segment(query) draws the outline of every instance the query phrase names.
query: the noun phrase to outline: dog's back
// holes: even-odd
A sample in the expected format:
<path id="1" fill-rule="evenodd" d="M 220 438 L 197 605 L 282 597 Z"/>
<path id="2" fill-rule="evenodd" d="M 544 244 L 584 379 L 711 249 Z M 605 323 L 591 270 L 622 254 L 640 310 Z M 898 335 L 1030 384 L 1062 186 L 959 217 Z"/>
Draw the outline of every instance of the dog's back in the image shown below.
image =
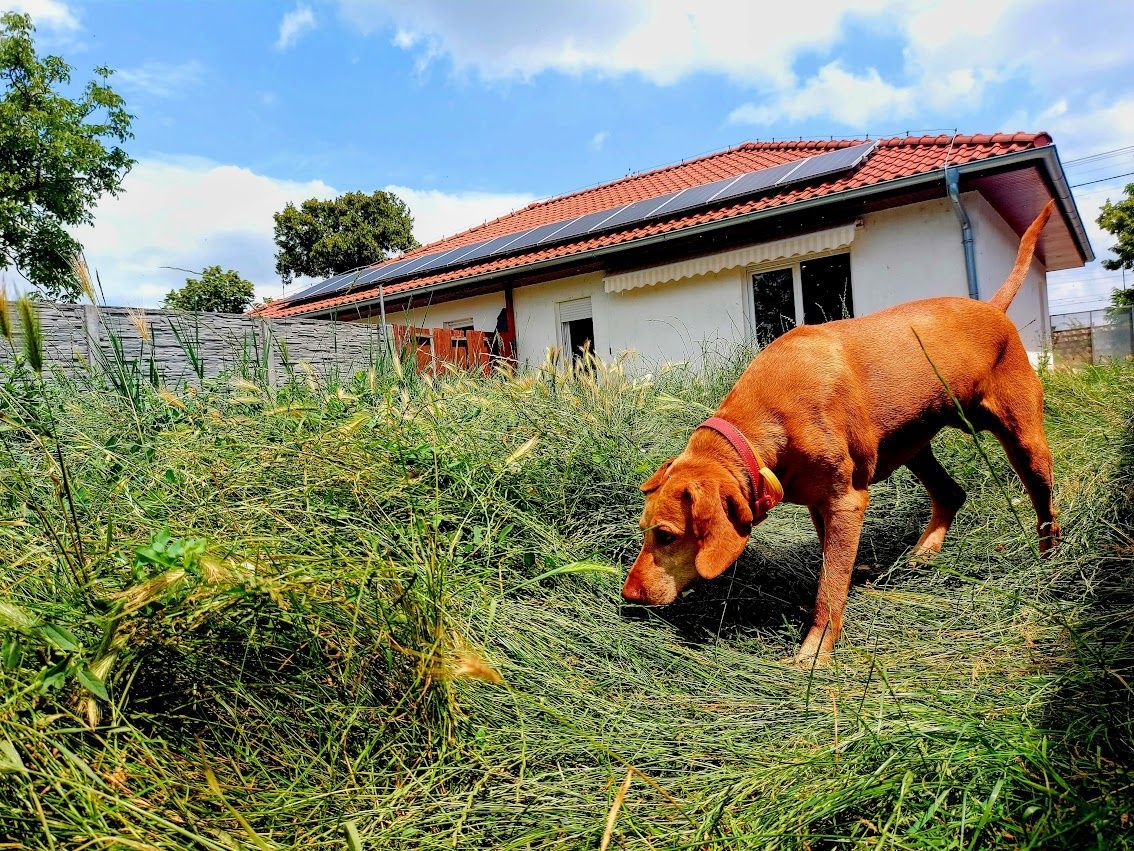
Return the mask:
<path id="1" fill-rule="evenodd" d="M 1026 277 L 1041 232 L 1054 207 L 1050 203 L 1023 235 L 1015 265 L 1004 284 L 987 303 L 964 297 L 939 297 L 900 304 L 862 317 L 794 328 L 767 346 L 754 360 L 720 408 L 727 410 L 731 399 L 752 401 L 755 397 L 786 419 L 804 415 L 818 428 L 829 428 L 833 417 L 859 431 L 870 425 L 877 440 L 914 425 L 933 433 L 956 418 L 950 391 L 966 410 L 975 409 L 991 391 L 1009 382 L 1036 382 L 1017 330 L 1005 313 Z"/>

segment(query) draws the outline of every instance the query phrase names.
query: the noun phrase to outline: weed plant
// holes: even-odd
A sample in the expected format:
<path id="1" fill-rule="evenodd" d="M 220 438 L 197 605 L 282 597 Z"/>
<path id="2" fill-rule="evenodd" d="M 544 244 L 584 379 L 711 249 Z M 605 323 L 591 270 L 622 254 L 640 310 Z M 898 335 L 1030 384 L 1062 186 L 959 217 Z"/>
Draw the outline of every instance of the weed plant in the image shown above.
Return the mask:
<path id="1" fill-rule="evenodd" d="M 807 672 L 788 664 L 813 597 L 820 554 L 805 509 L 783 505 L 762 525 L 736 568 L 663 611 L 621 606 L 617 590 L 639 543 L 640 482 L 681 445 L 738 375 L 750 353 L 644 376 L 622 361 L 572 371 L 556 364 L 483 378 L 455 372 L 424 378 L 384 355 L 364 374 L 318 376 L 296 364 L 271 386 L 260 370 L 190 386 L 166 387 L 145 362 L 50 373 L 28 320 L 0 325 L 13 364 L 0 380 L 0 848 L 637 849 L 1119 847 L 1131 844 L 1134 678 L 1131 517 L 1134 506 L 1134 370 L 1125 364 L 1045 374 L 1064 546 L 1042 561 L 1004 496 L 1031 517 L 1025 494 L 991 440 L 988 467 L 967 434 L 942 434 L 936 452 L 971 495 L 934 563 L 907 563 L 929 509 L 923 490 L 903 471 L 874 488 L 844 635 L 830 667 Z"/>

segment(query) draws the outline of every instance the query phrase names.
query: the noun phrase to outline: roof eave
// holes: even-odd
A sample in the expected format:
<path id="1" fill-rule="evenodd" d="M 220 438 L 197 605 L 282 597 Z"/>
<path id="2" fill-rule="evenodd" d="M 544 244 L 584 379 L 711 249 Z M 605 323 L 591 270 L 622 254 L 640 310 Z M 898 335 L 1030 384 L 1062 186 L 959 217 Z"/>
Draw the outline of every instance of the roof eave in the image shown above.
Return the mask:
<path id="1" fill-rule="evenodd" d="M 511 276 L 521 272 L 528 273 L 559 265 L 569 265 L 615 253 L 756 221 L 838 202 L 844 202 L 911 188 L 944 180 L 944 169 L 937 170 L 891 180 L 721 219 L 580 252 L 458 278 L 405 291 L 414 295 L 441 292 L 454 288 Z M 964 176 L 1007 166 L 1019 166 L 1034 160 L 1042 162 L 1055 189 L 1056 197 L 1074 232 L 1078 249 L 1085 263 L 1093 261 L 1095 257 L 1054 145 L 1047 145 L 950 166 Z M 295 314 L 315 318 L 378 304 L 380 295 L 345 304 L 335 305 Z M 389 297 L 402 297 L 400 292 Z"/>

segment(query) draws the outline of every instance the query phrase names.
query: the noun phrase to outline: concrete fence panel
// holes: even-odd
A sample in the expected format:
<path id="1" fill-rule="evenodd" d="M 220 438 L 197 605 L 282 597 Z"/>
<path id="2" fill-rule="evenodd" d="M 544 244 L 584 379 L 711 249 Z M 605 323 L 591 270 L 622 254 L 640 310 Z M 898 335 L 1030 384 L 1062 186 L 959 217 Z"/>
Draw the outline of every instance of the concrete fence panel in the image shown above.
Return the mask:
<path id="1" fill-rule="evenodd" d="M 319 375 L 335 370 L 348 375 L 368 368 L 383 346 L 380 326 L 309 319 L 267 319 L 243 314 L 195 313 L 166 310 L 42 303 L 36 305 L 44 337 L 45 362 L 65 370 L 115 363 L 118 358 L 139 362 L 145 371 L 152 362 L 165 384 L 174 385 L 253 368 L 264 371 L 273 383 L 304 363 Z M 8 345 L 0 343 L 0 363 L 10 362 L 12 355 Z M 20 326 L 13 307 L 13 328 Z"/>

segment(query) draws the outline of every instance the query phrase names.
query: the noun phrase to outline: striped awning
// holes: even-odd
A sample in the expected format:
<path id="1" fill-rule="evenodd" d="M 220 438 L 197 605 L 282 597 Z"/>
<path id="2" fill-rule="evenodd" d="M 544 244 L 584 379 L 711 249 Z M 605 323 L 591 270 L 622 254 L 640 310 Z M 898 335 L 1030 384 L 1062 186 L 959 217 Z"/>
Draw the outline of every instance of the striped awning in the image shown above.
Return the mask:
<path id="1" fill-rule="evenodd" d="M 716 273 L 729 269 L 758 265 L 831 251 L 849 246 L 854 240 L 856 225 L 852 223 L 844 226 L 750 246 L 719 253 L 605 277 L 604 288 L 607 293 L 619 292 Z"/>

